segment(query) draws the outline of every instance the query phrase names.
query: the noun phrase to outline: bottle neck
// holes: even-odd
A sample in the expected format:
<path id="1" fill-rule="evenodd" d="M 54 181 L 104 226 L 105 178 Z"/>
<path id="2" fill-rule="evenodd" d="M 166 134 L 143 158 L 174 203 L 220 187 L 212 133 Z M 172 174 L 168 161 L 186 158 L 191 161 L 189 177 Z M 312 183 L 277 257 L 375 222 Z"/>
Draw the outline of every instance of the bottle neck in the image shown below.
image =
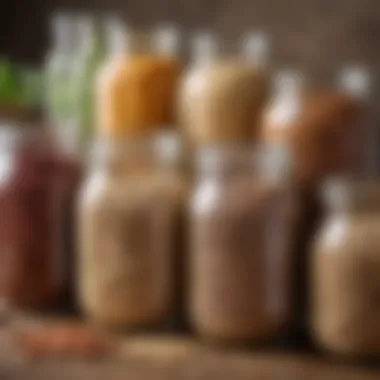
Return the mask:
<path id="1" fill-rule="evenodd" d="M 88 17 L 83 17 L 78 19 L 78 50 L 80 55 L 92 55 L 97 52 L 100 48 L 101 40 L 101 32 L 100 27 L 95 19 Z"/>
<path id="2" fill-rule="evenodd" d="M 127 28 L 125 24 L 119 19 L 114 17 L 109 17 L 105 22 L 104 26 L 106 38 L 106 42 L 108 54 L 112 56 L 124 55 L 126 51 L 127 45 L 126 38 L 127 32 Z"/>
<path id="3" fill-rule="evenodd" d="M 52 50 L 56 53 L 62 55 L 70 55 L 74 53 L 75 45 L 75 24 L 73 16 L 67 15 L 56 15 L 52 22 L 52 34 L 53 38 L 52 45 Z"/>
<path id="4" fill-rule="evenodd" d="M 248 62 L 259 68 L 263 68 L 267 66 L 269 61 L 269 48 L 270 50 L 269 42 L 267 37 L 264 33 L 258 32 L 251 32 L 244 36 L 242 46 L 244 56 Z"/>
<path id="5" fill-rule="evenodd" d="M 170 58 L 176 58 L 179 53 L 179 44 L 180 40 L 179 31 L 175 27 L 171 26 L 162 26 L 155 31 L 153 38 L 154 49 L 159 56 Z"/>
<path id="6" fill-rule="evenodd" d="M 212 33 L 206 32 L 201 32 L 194 37 L 192 41 L 192 58 L 194 62 L 198 65 L 206 65 L 211 63 L 217 59 L 220 54 L 220 46 L 216 38 Z"/>

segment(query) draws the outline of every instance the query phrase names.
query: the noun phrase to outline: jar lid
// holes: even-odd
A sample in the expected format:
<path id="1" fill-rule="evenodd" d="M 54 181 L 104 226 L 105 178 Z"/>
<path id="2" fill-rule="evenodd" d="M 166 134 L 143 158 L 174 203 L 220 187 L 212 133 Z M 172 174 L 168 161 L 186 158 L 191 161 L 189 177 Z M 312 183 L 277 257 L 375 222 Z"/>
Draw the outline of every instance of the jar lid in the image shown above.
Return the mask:
<path id="1" fill-rule="evenodd" d="M 192 54 L 194 58 L 197 62 L 203 63 L 207 63 L 214 59 L 218 53 L 218 44 L 217 39 L 214 33 L 209 31 L 205 30 L 204 31 L 200 31 L 195 34 L 192 39 Z"/>

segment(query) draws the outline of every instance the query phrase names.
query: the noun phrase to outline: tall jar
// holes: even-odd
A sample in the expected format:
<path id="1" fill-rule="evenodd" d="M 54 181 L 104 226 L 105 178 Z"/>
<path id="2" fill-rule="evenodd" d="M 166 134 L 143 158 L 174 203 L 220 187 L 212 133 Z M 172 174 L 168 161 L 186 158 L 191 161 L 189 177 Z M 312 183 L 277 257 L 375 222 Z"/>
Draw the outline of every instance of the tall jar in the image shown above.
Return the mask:
<path id="1" fill-rule="evenodd" d="M 66 134 L 66 128 L 68 128 L 73 116 L 73 94 L 72 79 L 76 50 L 76 27 L 75 18 L 72 14 L 62 13 L 53 14 L 51 27 L 52 41 L 52 46 L 46 58 L 45 69 L 45 110 L 48 122 L 53 125 L 58 134 Z"/>
<path id="2" fill-rule="evenodd" d="M 19 131 L 15 126 L 7 127 L 2 126 L 0 130 L 0 266 L 0 296 L 12 306 L 24 308 L 38 308 L 47 306 L 56 301 L 60 298 L 67 284 L 65 273 L 64 256 L 65 252 L 61 252 L 59 225 L 62 215 L 61 195 L 64 191 L 64 178 L 61 171 L 54 144 L 50 137 L 43 131 Z"/>
<path id="3" fill-rule="evenodd" d="M 335 354 L 361 357 L 370 356 L 380 357 L 380 328 L 379 324 L 380 312 L 379 293 L 380 287 L 380 184 L 375 181 L 366 181 L 356 182 L 338 179 L 328 182 L 324 189 L 324 198 L 328 212 L 323 224 L 316 238 L 310 268 L 312 291 L 310 295 L 312 309 L 311 318 L 311 328 L 316 341 L 325 349 Z"/>
<path id="4" fill-rule="evenodd" d="M 197 35 L 193 42 L 193 61 L 189 69 L 185 74 L 180 86 L 178 108 L 181 127 L 190 145 L 195 147 L 209 144 L 246 142 L 256 137 L 258 117 L 267 98 L 269 90 L 269 75 L 266 63 L 266 42 L 261 36 L 251 35 L 246 39 L 241 53 L 231 52 L 212 35 L 208 33 Z"/>
<path id="5" fill-rule="evenodd" d="M 161 149 L 163 145 L 158 140 L 144 139 L 144 140 L 125 142 L 101 142 L 95 151 L 92 167 L 82 189 L 79 204 L 79 231 L 78 296 L 82 308 L 87 317 L 96 323 L 113 328 L 133 328 L 150 326 L 163 322 L 173 315 L 176 297 L 175 275 L 176 257 L 179 253 L 176 244 L 176 232 L 180 212 L 183 205 L 184 190 L 183 183 L 174 167 L 169 163 L 173 158 Z"/>
<path id="6" fill-rule="evenodd" d="M 128 138 L 142 137 L 156 131 L 172 127 L 174 123 L 174 100 L 177 84 L 181 69 L 180 61 L 178 55 L 178 32 L 174 29 L 160 29 L 156 33 L 129 29 L 115 19 L 109 26 L 109 45 L 110 57 L 99 74 L 97 86 L 97 121 L 100 135 L 107 138 Z"/>
<path id="7" fill-rule="evenodd" d="M 199 175 L 190 205 L 189 300 L 189 311 L 191 323 L 200 336 L 211 341 L 227 343 L 236 343 L 261 342 L 272 338 L 283 332 L 292 318 L 293 305 L 291 285 L 292 281 L 293 259 L 292 251 L 294 219 L 297 209 L 290 180 L 286 155 L 271 152 L 253 152 L 240 146 L 234 148 L 207 148 L 201 154 L 199 162 Z"/>
<path id="8" fill-rule="evenodd" d="M 96 129 L 95 118 L 95 109 L 94 105 L 95 99 L 95 84 L 98 71 L 106 56 L 104 29 L 103 24 L 95 16 L 87 15 L 81 15 L 76 18 L 78 33 L 78 51 L 76 56 L 73 74 L 73 92 L 75 111 L 73 117 L 73 132 L 71 137 L 78 150 L 86 150 L 91 143 L 94 137 Z"/>

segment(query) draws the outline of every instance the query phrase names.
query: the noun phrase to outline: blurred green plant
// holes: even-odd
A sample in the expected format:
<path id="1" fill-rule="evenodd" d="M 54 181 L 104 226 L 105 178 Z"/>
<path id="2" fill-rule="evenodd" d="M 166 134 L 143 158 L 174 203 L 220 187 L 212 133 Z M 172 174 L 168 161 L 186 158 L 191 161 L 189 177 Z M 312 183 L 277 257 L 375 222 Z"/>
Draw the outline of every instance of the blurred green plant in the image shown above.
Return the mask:
<path id="1" fill-rule="evenodd" d="M 10 59 L 5 57 L 1 57 L 0 60 L 0 106 L 8 107 L 17 106 L 22 102 L 22 87 L 19 78 L 17 70 L 15 66 Z"/>
<path id="2" fill-rule="evenodd" d="M 31 108 L 40 107 L 42 103 L 43 87 L 42 75 L 41 71 L 24 65 L 16 64 L 6 57 L 0 57 L 0 107 L 10 107 Z"/>

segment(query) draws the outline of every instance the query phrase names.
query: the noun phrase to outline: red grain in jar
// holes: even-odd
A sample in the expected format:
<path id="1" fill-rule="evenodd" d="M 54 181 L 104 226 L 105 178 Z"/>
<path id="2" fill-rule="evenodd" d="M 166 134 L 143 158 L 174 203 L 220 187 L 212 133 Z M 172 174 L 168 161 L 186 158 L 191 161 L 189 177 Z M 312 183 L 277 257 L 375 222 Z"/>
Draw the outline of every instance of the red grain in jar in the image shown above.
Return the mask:
<path id="1" fill-rule="evenodd" d="M 58 227 L 61 217 L 62 208 L 59 204 L 65 181 L 60 179 L 63 172 L 58 164 L 57 153 L 53 142 L 43 130 L 21 131 L 14 128 L 1 128 L 0 130 L 0 296 L 13 305 L 19 307 L 40 307 L 51 301 L 55 300 L 61 293 L 64 285 L 63 262 L 59 246 L 59 231 Z"/>

